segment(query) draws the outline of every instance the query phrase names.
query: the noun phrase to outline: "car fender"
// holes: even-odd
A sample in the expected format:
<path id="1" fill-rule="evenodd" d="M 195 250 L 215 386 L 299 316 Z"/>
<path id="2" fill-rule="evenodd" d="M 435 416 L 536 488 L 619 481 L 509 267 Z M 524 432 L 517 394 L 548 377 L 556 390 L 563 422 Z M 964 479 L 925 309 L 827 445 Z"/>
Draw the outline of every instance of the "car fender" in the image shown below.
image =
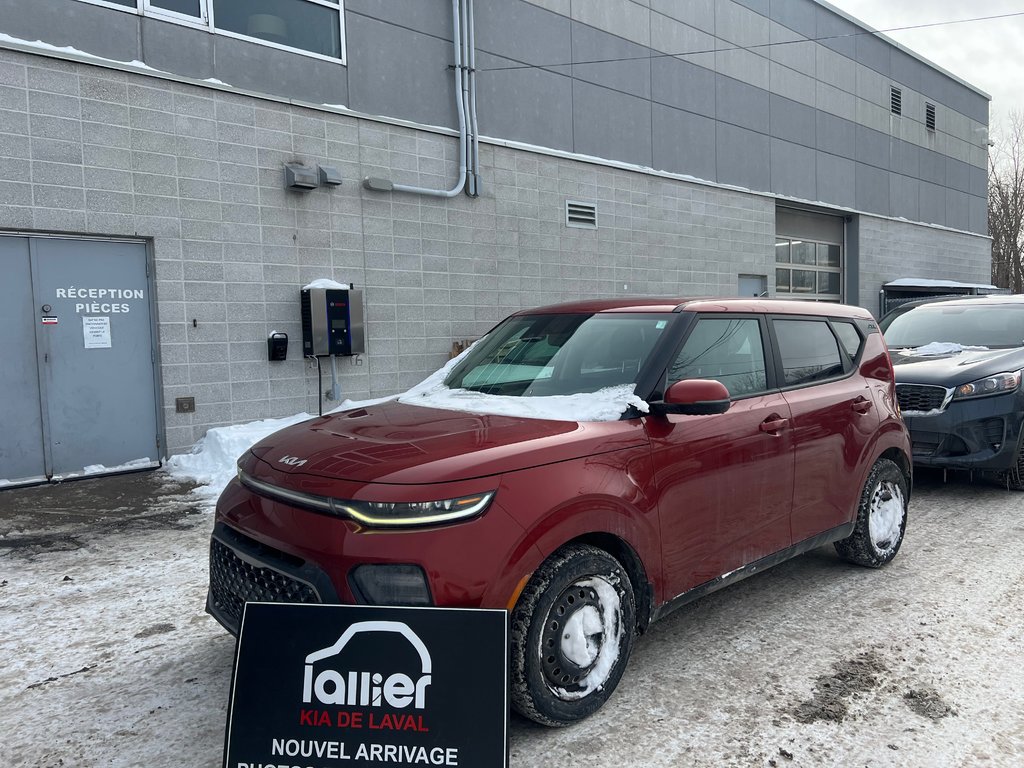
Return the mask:
<path id="1" fill-rule="evenodd" d="M 522 526 L 525 534 L 520 544 L 509 549 L 509 558 L 502 573 L 509 575 L 499 580 L 487 594 L 487 603 L 512 605 L 528 578 L 545 559 L 570 541 L 588 538 L 598 542 L 602 536 L 613 537 L 631 548 L 639 560 L 649 582 L 653 582 L 658 592 L 661 581 L 660 543 L 650 458 L 644 447 L 583 458 L 507 474 L 502 480 L 494 502 Z"/>

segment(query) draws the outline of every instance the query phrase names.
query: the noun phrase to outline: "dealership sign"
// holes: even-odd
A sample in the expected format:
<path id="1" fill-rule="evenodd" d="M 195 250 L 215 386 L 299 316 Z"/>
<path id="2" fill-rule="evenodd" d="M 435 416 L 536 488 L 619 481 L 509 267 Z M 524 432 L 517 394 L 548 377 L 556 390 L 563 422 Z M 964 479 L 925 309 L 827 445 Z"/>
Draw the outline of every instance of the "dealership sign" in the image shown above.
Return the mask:
<path id="1" fill-rule="evenodd" d="M 508 661 L 507 612 L 487 610 L 247 603 L 245 608 L 237 647 L 225 741 L 224 768 L 355 768 L 362 766 L 506 766 L 507 762 L 507 677 Z"/>

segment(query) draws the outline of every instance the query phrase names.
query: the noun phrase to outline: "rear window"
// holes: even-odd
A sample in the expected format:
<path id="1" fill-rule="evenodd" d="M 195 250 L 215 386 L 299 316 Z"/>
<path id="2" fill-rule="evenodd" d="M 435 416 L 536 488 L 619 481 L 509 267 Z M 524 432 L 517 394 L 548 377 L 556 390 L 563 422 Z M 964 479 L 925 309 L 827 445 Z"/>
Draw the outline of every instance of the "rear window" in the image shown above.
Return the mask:
<path id="1" fill-rule="evenodd" d="M 844 349 L 851 359 L 856 359 L 859 353 L 862 342 L 862 338 L 855 325 L 849 322 L 833 320 L 832 325 Z"/>
<path id="2" fill-rule="evenodd" d="M 800 385 L 841 375 L 845 372 L 844 359 L 840 352 L 838 341 L 825 320 L 787 320 L 775 319 L 774 325 L 781 355 L 785 385 Z"/>
<path id="3" fill-rule="evenodd" d="M 1024 346 L 1024 305 L 1006 305 L 978 304 L 970 306 L 955 306 L 944 302 L 915 308 L 895 318 L 884 332 L 885 339 L 890 348 L 916 348 L 935 342 L 944 342 L 970 346 L 980 346 L 992 348 L 1006 348 Z"/>

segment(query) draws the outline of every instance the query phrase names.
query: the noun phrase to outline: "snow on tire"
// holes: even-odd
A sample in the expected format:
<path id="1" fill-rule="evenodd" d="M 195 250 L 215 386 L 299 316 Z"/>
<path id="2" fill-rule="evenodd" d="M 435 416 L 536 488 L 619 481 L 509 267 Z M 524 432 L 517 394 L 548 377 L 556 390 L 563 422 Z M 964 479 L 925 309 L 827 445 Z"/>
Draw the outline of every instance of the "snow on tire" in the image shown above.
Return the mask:
<path id="1" fill-rule="evenodd" d="M 620 680 L 631 650 L 635 624 L 635 607 L 632 586 L 621 564 L 605 551 L 588 545 L 571 544 L 556 552 L 538 568 L 523 591 L 511 617 L 511 695 L 513 707 L 522 715 L 544 725 L 555 726 L 567 725 L 590 715 L 604 704 Z"/>
<path id="2" fill-rule="evenodd" d="M 895 463 L 887 459 L 879 459 L 871 469 L 861 495 L 854 531 L 850 536 L 835 543 L 836 550 L 844 559 L 857 564 L 870 567 L 880 567 L 893 559 L 901 546 L 907 522 L 908 490 L 907 478 Z"/>

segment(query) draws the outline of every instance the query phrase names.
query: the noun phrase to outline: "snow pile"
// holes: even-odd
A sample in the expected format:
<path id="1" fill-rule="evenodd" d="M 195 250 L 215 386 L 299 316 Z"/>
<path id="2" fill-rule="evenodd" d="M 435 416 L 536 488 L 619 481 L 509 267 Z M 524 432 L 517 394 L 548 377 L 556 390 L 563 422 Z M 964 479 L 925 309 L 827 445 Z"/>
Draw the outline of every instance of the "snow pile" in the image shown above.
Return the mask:
<path id="1" fill-rule="evenodd" d="M 315 280 L 304 286 L 302 290 L 313 289 L 328 289 L 351 290 L 353 285 L 349 284 L 343 284 L 327 278 L 321 278 Z"/>
<path id="2" fill-rule="evenodd" d="M 102 474 L 117 471 L 129 471 L 135 469 L 143 469 L 148 468 L 154 465 L 154 461 L 147 457 L 143 457 L 125 463 L 116 467 L 108 467 L 101 464 L 89 465 L 85 466 L 81 472 L 82 475 Z M 74 475 L 67 475 L 69 477 Z"/>
<path id="3" fill-rule="evenodd" d="M 926 345 L 914 348 L 904 349 L 900 349 L 900 354 L 907 356 L 916 356 L 920 357 L 937 356 L 958 354 L 964 351 L 987 351 L 989 347 L 963 345 L 951 342 L 933 342 Z"/>
<path id="4" fill-rule="evenodd" d="M 202 498 L 213 502 L 234 475 L 237 459 L 256 442 L 281 429 L 311 418 L 307 413 L 276 419 L 269 419 L 248 423 L 210 429 L 194 446 L 191 453 L 171 456 L 165 466 L 172 477 L 195 482 L 199 484 L 194 493 Z"/>
<path id="5" fill-rule="evenodd" d="M 0 33 L 0 43 L 11 43 L 57 53 L 70 54 L 100 61 L 127 65 L 155 72 L 160 72 L 139 60 L 125 61 L 110 59 L 94 55 L 71 46 L 56 46 L 39 40 L 31 41 Z"/>

